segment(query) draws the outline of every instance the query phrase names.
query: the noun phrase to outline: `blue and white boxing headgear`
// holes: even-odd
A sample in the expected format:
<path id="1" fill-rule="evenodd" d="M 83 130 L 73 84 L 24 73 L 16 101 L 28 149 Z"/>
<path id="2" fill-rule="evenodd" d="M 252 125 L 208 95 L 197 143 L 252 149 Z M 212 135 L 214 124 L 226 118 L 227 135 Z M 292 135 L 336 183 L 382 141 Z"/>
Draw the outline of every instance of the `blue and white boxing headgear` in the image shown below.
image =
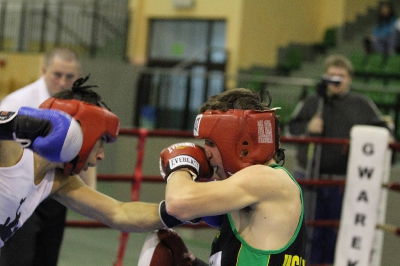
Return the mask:
<path id="1" fill-rule="evenodd" d="M 196 117 L 194 128 L 194 136 L 198 139 L 207 139 L 213 142 L 219 150 L 222 159 L 225 172 L 228 177 L 240 170 L 251 165 L 258 164 L 263 164 L 270 160 L 279 149 L 279 117 L 275 115 L 275 109 L 265 110 L 251 110 L 231 109 L 224 112 L 219 110 L 208 110 Z"/>

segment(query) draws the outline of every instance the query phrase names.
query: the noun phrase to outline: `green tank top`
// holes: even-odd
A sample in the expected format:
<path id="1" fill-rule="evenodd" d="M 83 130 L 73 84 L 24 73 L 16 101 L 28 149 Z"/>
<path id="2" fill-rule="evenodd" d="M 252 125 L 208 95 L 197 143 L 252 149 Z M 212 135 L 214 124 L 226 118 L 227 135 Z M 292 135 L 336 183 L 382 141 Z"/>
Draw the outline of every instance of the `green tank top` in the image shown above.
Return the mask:
<path id="1" fill-rule="evenodd" d="M 300 186 L 286 169 L 279 165 L 274 164 L 269 166 L 276 169 L 279 168 L 285 170 L 299 188 L 302 206 L 302 210 L 296 230 L 289 242 L 285 246 L 278 250 L 262 250 L 251 247 L 238 233 L 231 218 L 230 214 L 224 215 L 220 229 L 217 233 L 212 245 L 211 255 L 209 259 L 209 265 L 216 266 L 306 266 L 305 256 L 306 234 L 306 228 L 304 218 L 304 209 L 303 198 Z"/>

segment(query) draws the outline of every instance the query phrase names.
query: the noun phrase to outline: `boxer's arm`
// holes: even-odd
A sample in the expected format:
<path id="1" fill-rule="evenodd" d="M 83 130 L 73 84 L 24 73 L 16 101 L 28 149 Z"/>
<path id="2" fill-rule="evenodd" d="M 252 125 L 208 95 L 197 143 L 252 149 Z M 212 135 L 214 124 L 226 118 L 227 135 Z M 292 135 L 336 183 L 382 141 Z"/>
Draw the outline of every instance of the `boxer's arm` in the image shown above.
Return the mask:
<path id="1" fill-rule="evenodd" d="M 292 185 L 293 181 L 284 170 L 276 170 L 270 167 L 263 165 L 254 165 L 245 168 L 237 172 L 230 177 L 221 181 L 209 182 L 193 182 L 186 171 L 176 171 L 170 178 L 166 187 L 165 198 L 168 213 L 180 220 L 189 220 L 196 217 L 213 216 L 228 213 L 237 210 L 265 201 L 279 201 L 285 199 L 288 194 L 282 187 L 288 187 L 294 194 L 297 188 Z"/>
<path id="2" fill-rule="evenodd" d="M 213 175 L 213 169 L 207 160 L 204 148 L 193 143 L 185 142 L 174 144 L 162 150 L 160 157 L 160 172 L 162 176 L 166 181 L 177 171 L 185 171 L 189 172 L 193 180 L 197 180 L 200 178 L 210 179 Z M 186 223 L 196 224 L 201 222 L 202 218 L 196 218 L 186 221 L 180 220 L 169 214 L 168 214 L 165 201 L 162 201 L 159 206 L 159 215 L 165 227 L 170 228 Z"/>
<path id="3" fill-rule="evenodd" d="M 53 197 L 67 207 L 85 216 L 96 220 L 115 229 L 126 232 L 148 232 L 157 229 L 164 227 L 158 215 L 158 204 L 135 201 L 133 202 L 122 202 L 93 189 L 85 185 L 81 178 L 77 175 L 67 176 L 63 175 L 61 171 L 57 171 L 57 175 L 53 187 Z"/>

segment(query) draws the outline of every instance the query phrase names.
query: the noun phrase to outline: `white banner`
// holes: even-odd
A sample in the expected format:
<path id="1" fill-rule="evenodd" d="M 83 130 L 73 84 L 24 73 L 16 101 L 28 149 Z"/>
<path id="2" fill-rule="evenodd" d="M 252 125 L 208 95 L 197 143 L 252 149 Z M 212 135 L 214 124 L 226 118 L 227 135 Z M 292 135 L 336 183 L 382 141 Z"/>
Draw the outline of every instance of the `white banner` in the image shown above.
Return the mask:
<path id="1" fill-rule="evenodd" d="M 390 159 L 388 146 L 389 140 L 389 131 L 381 127 L 358 125 L 353 127 L 350 133 L 350 147 L 345 191 L 344 195 L 342 211 L 335 255 L 334 266 L 358 266 L 371 265 L 371 254 L 380 255 L 380 251 L 377 251 L 376 240 L 382 245 L 382 236 L 375 236 L 377 232 L 376 225 L 379 222 L 383 222 L 385 212 L 381 210 L 386 208 L 386 196 L 382 197 L 382 184 L 389 171 L 387 169 L 387 160 Z"/>

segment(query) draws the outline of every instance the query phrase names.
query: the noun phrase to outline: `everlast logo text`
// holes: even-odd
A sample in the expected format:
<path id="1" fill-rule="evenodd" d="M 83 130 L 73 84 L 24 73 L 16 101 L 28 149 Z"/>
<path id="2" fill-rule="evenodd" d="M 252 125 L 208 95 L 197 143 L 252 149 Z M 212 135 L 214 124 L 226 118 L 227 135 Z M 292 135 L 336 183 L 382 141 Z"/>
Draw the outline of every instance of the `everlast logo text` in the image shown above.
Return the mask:
<path id="1" fill-rule="evenodd" d="M 189 165 L 196 169 L 198 172 L 199 170 L 199 164 L 193 157 L 186 155 L 179 155 L 169 161 L 169 165 L 170 169 L 175 169 L 180 167 L 181 166 L 187 166 Z"/>

